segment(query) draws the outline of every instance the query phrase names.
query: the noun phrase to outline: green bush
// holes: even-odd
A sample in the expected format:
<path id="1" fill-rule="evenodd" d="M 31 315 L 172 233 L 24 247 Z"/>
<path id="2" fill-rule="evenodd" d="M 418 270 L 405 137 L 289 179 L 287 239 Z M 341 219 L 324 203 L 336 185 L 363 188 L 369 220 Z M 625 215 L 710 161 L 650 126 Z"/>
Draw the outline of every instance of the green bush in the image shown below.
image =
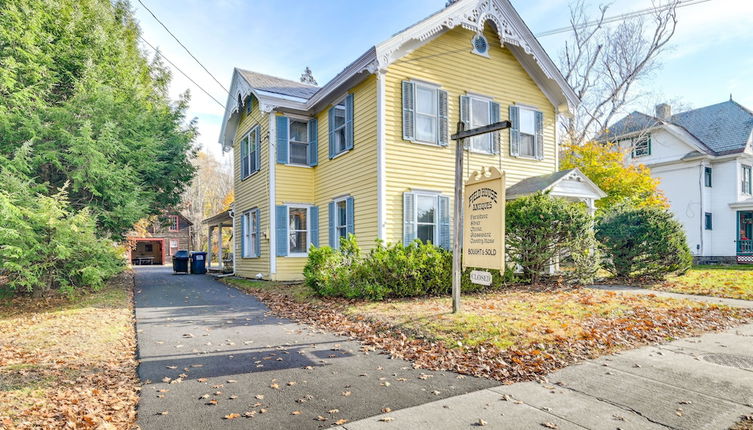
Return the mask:
<path id="1" fill-rule="evenodd" d="M 367 255 L 362 255 L 354 236 L 350 235 L 346 238 L 341 239 L 340 249 L 336 250 L 329 247 L 310 248 L 308 261 L 304 271 L 305 283 L 319 295 L 326 296 L 379 300 L 389 297 L 406 297 L 447 294 L 451 291 L 452 273 L 452 258 L 451 253 L 436 246 L 415 241 L 407 246 L 396 244 L 385 245 L 378 241 L 376 246 Z"/>
<path id="2" fill-rule="evenodd" d="M 109 240 L 97 238 L 95 220 L 86 209 L 78 211 L 71 210 L 65 188 L 50 196 L 38 192 L 25 173 L 29 149 L 28 144 L 19 150 L 15 158 L 10 160 L 0 156 L 0 181 L 5 185 L 0 190 L 0 277 L 8 278 L 7 288 L 15 292 L 33 293 L 38 295 L 57 290 L 70 296 L 76 289 L 85 287 L 97 289 L 104 285 L 106 280 L 124 268 L 123 254 Z"/>
<path id="3" fill-rule="evenodd" d="M 506 209 L 506 246 L 509 259 L 522 268 L 524 278 L 535 284 L 539 282 L 541 275 L 553 261 L 570 262 L 571 269 L 564 272 L 568 279 L 575 282 L 584 283 L 592 281 L 598 268 L 598 245 L 594 238 L 593 219 L 584 204 L 550 196 L 548 193 L 537 193 L 508 202 Z"/>
<path id="4" fill-rule="evenodd" d="M 620 206 L 609 211 L 599 220 L 596 231 L 596 237 L 603 245 L 606 255 L 605 268 L 619 278 L 643 278 L 662 279 L 673 273 L 684 273 L 691 267 L 692 255 L 687 245 L 686 236 L 681 225 L 667 209 L 654 207 L 640 207 Z"/>

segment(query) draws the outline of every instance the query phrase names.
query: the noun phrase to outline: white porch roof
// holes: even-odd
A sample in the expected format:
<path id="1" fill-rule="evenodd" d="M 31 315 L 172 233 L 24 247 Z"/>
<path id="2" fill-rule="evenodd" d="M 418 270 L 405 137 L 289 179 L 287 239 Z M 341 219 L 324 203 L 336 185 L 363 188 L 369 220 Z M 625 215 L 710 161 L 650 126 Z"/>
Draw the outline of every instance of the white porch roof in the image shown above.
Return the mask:
<path id="1" fill-rule="evenodd" d="M 570 199 L 595 201 L 608 195 L 603 191 L 577 168 L 557 172 L 550 174 L 527 178 L 506 189 L 506 199 L 511 200 L 539 192 L 549 191 L 551 195 Z"/>

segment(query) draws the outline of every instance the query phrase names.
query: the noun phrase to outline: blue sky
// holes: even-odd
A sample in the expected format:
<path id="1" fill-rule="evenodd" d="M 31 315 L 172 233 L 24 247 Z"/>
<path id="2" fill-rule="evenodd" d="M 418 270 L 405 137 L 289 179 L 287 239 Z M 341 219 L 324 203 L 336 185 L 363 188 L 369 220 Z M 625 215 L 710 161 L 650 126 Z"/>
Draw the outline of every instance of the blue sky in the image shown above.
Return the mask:
<path id="1" fill-rule="evenodd" d="M 296 0 L 283 2 L 274 0 L 142 0 L 227 88 L 235 66 L 296 80 L 308 65 L 321 86 L 369 47 L 445 6 L 446 0 Z M 731 92 L 735 100 L 753 110 L 753 0 L 711 0 L 678 9 L 678 28 L 670 49 L 661 59 L 662 67 L 640 91 L 647 96 L 633 109 L 648 110 L 656 103 L 667 100 L 684 107 L 699 107 L 727 100 Z M 223 89 L 207 75 L 136 0 L 131 0 L 145 38 L 222 103 L 227 97 Z M 201 135 L 198 140 L 202 147 L 217 156 L 221 154 L 218 137 L 224 110 L 175 70 L 171 90 L 174 97 L 187 89 L 191 90 L 192 99 L 189 117 L 197 117 Z M 566 26 L 569 18 L 568 0 L 512 0 L 513 4 L 534 33 Z M 615 0 L 610 7 L 609 15 L 651 7 L 651 0 Z M 540 42 L 556 62 L 568 34 L 540 38 Z M 601 2 L 590 0 L 594 11 Z"/>

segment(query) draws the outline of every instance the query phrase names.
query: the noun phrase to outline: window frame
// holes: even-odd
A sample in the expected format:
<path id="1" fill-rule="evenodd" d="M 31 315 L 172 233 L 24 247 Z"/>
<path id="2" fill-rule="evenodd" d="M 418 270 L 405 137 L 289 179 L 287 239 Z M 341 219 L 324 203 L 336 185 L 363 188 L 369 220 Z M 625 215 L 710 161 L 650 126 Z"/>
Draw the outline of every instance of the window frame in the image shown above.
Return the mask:
<path id="1" fill-rule="evenodd" d="M 302 167 L 310 167 L 309 152 L 309 144 L 310 146 L 309 135 L 310 119 L 306 119 L 292 116 L 287 116 L 288 119 L 287 124 L 288 129 L 287 133 L 288 139 L 287 138 L 288 152 L 288 161 L 287 165 Z M 306 163 L 298 163 L 292 161 L 292 144 L 303 144 L 304 142 L 306 146 Z M 305 136 L 306 142 L 293 141 L 292 136 L 292 126 L 293 122 L 306 123 L 306 129 Z"/>
<path id="2" fill-rule="evenodd" d="M 468 124 L 471 129 L 485 125 L 491 124 L 491 120 L 490 103 L 494 102 L 492 97 L 471 93 L 467 93 L 465 97 L 468 97 Z M 494 152 L 493 137 L 492 133 L 487 133 L 483 135 L 471 137 L 468 147 L 469 150 L 474 153 L 486 155 L 498 155 Z M 482 125 L 474 125 L 473 120 L 473 106 L 474 100 L 483 102 L 486 106 L 487 123 Z M 490 151 L 475 149 L 474 145 L 481 138 L 485 138 Z"/>
<path id="3" fill-rule="evenodd" d="M 258 258 L 260 254 L 259 250 L 256 249 L 256 237 L 258 218 L 258 208 L 252 208 L 242 213 L 241 230 L 241 258 Z M 244 222 L 246 226 L 245 231 L 243 228 Z"/>
<path id="4" fill-rule="evenodd" d="M 752 169 L 750 165 L 741 164 L 741 183 L 742 193 L 748 195 L 752 194 L 751 184 L 751 180 L 753 180 L 753 176 Z"/>
<path id="5" fill-rule="evenodd" d="M 433 200 L 434 216 L 433 229 L 432 237 L 433 237 L 432 245 L 439 246 L 436 242 L 438 241 L 439 229 L 439 225 L 440 223 L 438 218 L 439 214 L 439 198 L 440 193 L 435 192 L 417 191 L 413 191 L 415 196 L 413 220 L 414 220 L 415 239 L 418 239 L 425 243 L 419 236 L 419 225 L 430 225 L 430 223 L 424 223 L 426 222 L 419 223 L 418 218 L 418 209 L 419 205 L 418 202 L 420 197 L 431 197 Z"/>
<path id="6" fill-rule="evenodd" d="M 411 80 L 413 87 L 414 107 L 413 105 L 414 125 L 414 131 L 413 142 L 417 143 L 426 144 L 437 146 L 442 146 L 440 143 L 440 132 L 439 128 L 440 118 L 439 93 L 441 86 L 428 82 L 413 80 Z M 419 113 L 418 108 L 418 91 L 420 87 L 431 91 L 433 95 L 435 103 L 435 114 L 433 115 L 434 123 L 433 132 L 434 136 L 434 140 L 424 140 L 418 138 L 418 117 L 422 116 L 426 117 L 430 114 Z"/>
<path id="7" fill-rule="evenodd" d="M 298 204 L 286 204 L 287 210 L 288 235 L 287 244 L 287 257 L 307 257 L 309 246 L 312 243 L 311 238 L 311 210 L 312 205 Z M 306 230 L 294 230 L 290 228 L 290 217 L 291 209 L 306 209 Z M 302 253 L 298 252 L 292 252 L 291 249 L 290 237 L 292 232 L 298 232 L 301 231 L 306 231 L 306 241 L 305 252 Z"/>
<path id="8" fill-rule="evenodd" d="M 519 136 L 518 141 L 518 157 L 521 158 L 533 159 L 538 160 L 540 156 L 543 157 L 543 154 L 538 154 L 537 143 L 536 116 L 537 112 L 541 112 L 539 109 L 531 106 L 516 104 L 518 108 L 518 132 Z M 533 117 L 533 128 L 532 133 L 524 133 L 522 130 L 522 112 L 530 112 Z M 523 135 L 531 136 L 532 140 L 532 151 L 530 155 L 522 153 Z"/>
<path id="9" fill-rule="evenodd" d="M 704 229 L 707 230 L 713 230 L 713 216 L 711 212 L 705 212 L 704 215 Z"/>
<path id="10" fill-rule="evenodd" d="M 259 145 L 255 145 L 255 137 L 252 143 L 251 135 L 259 135 L 259 141 L 261 145 L 260 126 L 257 124 L 252 127 L 249 130 L 240 140 L 241 149 L 240 153 L 241 173 L 241 180 L 245 180 L 261 170 L 260 150 Z M 259 169 L 253 170 L 251 162 L 251 156 L 252 152 L 251 150 L 252 144 L 254 147 L 254 155 L 258 161 Z M 243 158 L 243 149 L 244 139 L 249 148 L 246 155 L 246 159 Z M 243 177 L 243 164 L 247 162 L 248 174 Z"/>
<path id="11" fill-rule="evenodd" d="M 630 143 L 631 158 L 634 159 L 643 158 L 652 155 L 652 147 L 651 136 L 649 133 L 648 135 L 627 139 Z M 638 153 L 638 145 L 644 143 L 646 144 L 645 153 Z"/>
<path id="12" fill-rule="evenodd" d="M 345 237 L 347 238 L 348 232 L 347 230 L 348 222 L 347 218 L 348 216 L 347 202 L 348 196 L 343 197 L 339 198 L 333 200 L 335 212 L 334 217 L 334 226 L 336 239 L 335 244 L 335 249 L 339 249 L 340 245 L 340 238 Z M 340 212 L 339 204 L 343 204 L 343 210 L 345 213 L 345 223 L 341 225 L 339 224 L 340 216 L 339 218 Z M 340 229 L 345 230 L 345 236 L 340 236 Z"/>
<path id="13" fill-rule="evenodd" d="M 708 167 L 704 166 L 704 186 L 710 188 L 712 188 L 712 183 L 713 185 L 712 178 L 712 167 Z"/>
<path id="14" fill-rule="evenodd" d="M 177 215 L 169 215 L 168 217 L 170 220 L 170 224 L 168 230 L 170 232 L 179 232 L 180 230 L 180 223 L 179 216 Z"/>
<path id="15" fill-rule="evenodd" d="M 341 109 L 343 116 L 343 123 L 342 125 L 331 130 L 332 135 L 335 139 L 335 143 L 337 143 L 337 134 L 341 129 L 343 132 L 342 149 L 335 147 L 335 150 L 332 156 L 332 160 L 340 155 L 348 152 L 347 138 L 347 127 L 348 119 L 346 102 L 347 94 L 333 104 L 331 108 L 336 112 Z M 333 123 L 336 116 L 336 114 L 333 114 Z M 328 122 L 328 127 L 331 126 Z"/>

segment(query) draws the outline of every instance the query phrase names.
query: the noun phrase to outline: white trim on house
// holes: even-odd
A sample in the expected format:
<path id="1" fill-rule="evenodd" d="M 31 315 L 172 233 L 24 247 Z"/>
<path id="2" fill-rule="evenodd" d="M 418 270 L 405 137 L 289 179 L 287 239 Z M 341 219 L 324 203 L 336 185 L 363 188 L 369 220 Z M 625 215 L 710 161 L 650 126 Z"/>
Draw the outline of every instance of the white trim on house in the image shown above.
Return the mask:
<path id="1" fill-rule="evenodd" d="M 285 205 L 287 209 L 288 230 L 287 249 L 287 253 L 286 257 L 298 258 L 301 257 L 307 257 L 309 247 L 312 243 L 311 220 L 311 212 L 310 210 L 313 205 L 309 204 L 291 203 L 286 203 Z M 298 252 L 291 252 L 290 243 L 290 236 L 292 231 L 290 228 L 290 209 L 306 209 L 306 245 L 305 247 L 306 251 L 302 253 Z"/>
<path id="2" fill-rule="evenodd" d="M 276 157 L 273 155 L 276 154 L 276 138 L 275 115 L 269 114 L 268 148 L 269 178 L 269 197 L 270 199 L 268 212 L 269 220 L 269 231 L 266 235 L 269 245 L 269 260 L 270 274 L 276 274 L 276 242 L 275 238 L 276 230 L 276 213 L 275 209 L 276 193 Z"/>
<path id="3" fill-rule="evenodd" d="M 377 84 L 377 187 L 377 238 L 383 240 L 386 238 L 386 185 L 385 183 L 386 173 L 385 124 L 385 116 L 386 112 L 385 99 L 385 79 L 386 71 L 380 70 L 376 74 Z"/>

